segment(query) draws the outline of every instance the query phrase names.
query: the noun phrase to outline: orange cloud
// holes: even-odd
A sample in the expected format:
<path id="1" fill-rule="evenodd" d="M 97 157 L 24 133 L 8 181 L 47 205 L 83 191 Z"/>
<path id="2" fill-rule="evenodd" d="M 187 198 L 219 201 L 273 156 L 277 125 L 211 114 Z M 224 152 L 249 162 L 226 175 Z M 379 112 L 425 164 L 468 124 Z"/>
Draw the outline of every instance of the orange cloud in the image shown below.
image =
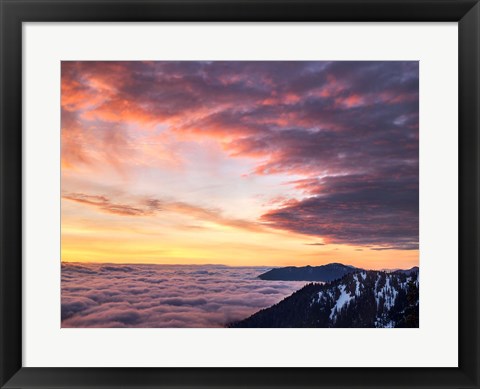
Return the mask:
<path id="1" fill-rule="evenodd" d="M 135 216 L 140 217 L 149 216 L 153 216 L 162 211 L 182 214 L 199 220 L 211 222 L 223 226 L 261 232 L 265 229 L 260 223 L 233 218 L 225 217 L 220 210 L 213 208 L 207 208 L 183 202 L 154 199 L 149 198 L 145 199 L 136 200 L 134 204 L 115 202 L 103 195 L 91 195 L 80 193 L 67 193 L 62 195 L 63 199 L 89 206 L 99 210 L 100 212 L 122 216 Z"/>
<path id="2" fill-rule="evenodd" d="M 155 203 L 147 204 L 142 208 L 133 206 L 126 204 L 112 203 L 106 196 L 92 195 L 88 195 L 79 193 L 63 194 L 61 198 L 97 208 L 102 212 L 124 216 L 147 216 L 154 215 L 159 209 Z"/>

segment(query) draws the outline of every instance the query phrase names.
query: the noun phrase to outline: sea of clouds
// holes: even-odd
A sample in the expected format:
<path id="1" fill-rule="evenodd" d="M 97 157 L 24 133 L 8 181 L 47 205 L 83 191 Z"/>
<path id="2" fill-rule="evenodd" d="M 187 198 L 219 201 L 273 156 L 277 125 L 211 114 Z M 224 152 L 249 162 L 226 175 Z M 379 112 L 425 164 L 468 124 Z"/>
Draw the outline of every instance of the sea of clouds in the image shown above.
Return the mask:
<path id="1" fill-rule="evenodd" d="M 268 307 L 278 302 L 303 286 L 306 282 L 270 281 L 261 280 L 256 277 L 271 268 L 264 267 L 231 267 L 219 265 L 150 265 L 92 264 L 62 263 L 62 302 L 61 307 L 62 327 L 130 327 L 145 328 L 168 327 L 223 327 L 230 322 L 243 319 L 263 308 Z"/>

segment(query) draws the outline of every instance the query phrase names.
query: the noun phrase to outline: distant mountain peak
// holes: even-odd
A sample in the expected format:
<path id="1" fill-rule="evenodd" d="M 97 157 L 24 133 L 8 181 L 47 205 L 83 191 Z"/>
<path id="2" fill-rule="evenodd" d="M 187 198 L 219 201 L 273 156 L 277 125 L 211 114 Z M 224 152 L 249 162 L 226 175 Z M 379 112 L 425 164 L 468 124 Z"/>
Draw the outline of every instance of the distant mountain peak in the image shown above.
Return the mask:
<path id="1" fill-rule="evenodd" d="M 398 273 L 409 274 L 414 273 L 418 273 L 419 271 L 419 267 L 417 266 L 411 267 L 413 268 L 403 270 L 401 269 L 394 271 L 394 272 Z"/>
<path id="2" fill-rule="evenodd" d="M 316 266 L 306 265 L 308 266 L 298 267 L 292 266 L 272 269 L 258 276 L 258 278 L 265 280 L 301 281 L 311 281 L 328 282 L 340 278 L 349 273 L 362 270 L 362 269 L 336 262 L 324 265 Z"/>

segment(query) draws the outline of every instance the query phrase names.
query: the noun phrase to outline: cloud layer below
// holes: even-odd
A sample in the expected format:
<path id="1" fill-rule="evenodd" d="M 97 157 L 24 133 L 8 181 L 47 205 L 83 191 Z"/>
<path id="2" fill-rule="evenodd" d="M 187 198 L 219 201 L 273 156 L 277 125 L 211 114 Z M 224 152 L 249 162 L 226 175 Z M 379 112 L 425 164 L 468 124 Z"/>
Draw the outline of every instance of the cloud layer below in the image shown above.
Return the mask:
<path id="1" fill-rule="evenodd" d="M 194 266 L 160 265 L 78 264 L 62 263 L 62 327 L 108 327 L 120 327 L 156 328 L 161 327 L 222 327 L 229 322 L 245 318 L 259 310 L 276 303 L 304 285 L 304 282 L 264 281 L 255 277 L 269 269 L 257 267 L 231 267 L 215 265 Z"/>

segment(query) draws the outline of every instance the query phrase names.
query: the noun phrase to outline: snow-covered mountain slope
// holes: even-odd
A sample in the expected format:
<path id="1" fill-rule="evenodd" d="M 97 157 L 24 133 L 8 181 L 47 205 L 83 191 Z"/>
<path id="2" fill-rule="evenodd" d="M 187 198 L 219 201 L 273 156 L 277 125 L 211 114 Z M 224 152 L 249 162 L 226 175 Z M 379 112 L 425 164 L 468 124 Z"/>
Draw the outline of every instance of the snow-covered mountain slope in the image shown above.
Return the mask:
<path id="1" fill-rule="evenodd" d="M 419 327 L 419 288 L 418 270 L 406 274 L 400 271 L 389 273 L 378 271 L 360 271 L 348 274 L 342 278 L 325 284 L 310 283 L 272 307 L 260 311 L 244 320 L 230 324 L 230 327 L 381 327 Z"/>

